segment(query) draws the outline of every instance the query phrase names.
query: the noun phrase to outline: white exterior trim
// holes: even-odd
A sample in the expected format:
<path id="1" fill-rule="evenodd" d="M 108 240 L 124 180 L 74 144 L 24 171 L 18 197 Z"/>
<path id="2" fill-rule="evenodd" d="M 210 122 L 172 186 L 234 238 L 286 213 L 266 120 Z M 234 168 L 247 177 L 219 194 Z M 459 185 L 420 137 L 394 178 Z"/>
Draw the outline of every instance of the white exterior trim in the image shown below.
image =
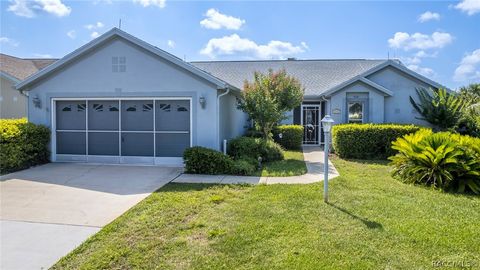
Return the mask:
<path id="1" fill-rule="evenodd" d="M 121 100 L 128 100 L 188 100 L 189 102 L 190 117 L 189 130 L 190 135 L 189 142 L 189 146 L 193 147 L 193 114 L 192 97 L 104 97 L 99 98 L 93 97 L 89 97 L 87 98 L 51 98 L 51 158 L 52 162 L 77 162 L 100 163 L 127 164 L 169 165 L 176 166 L 183 164 L 183 157 L 156 157 L 155 133 L 167 133 L 184 134 L 188 132 L 184 131 L 173 132 L 165 131 L 155 131 L 155 122 L 156 118 L 154 109 L 153 113 L 154 131 L 121 131 Z M 119 101 L 119 131 L 106 131 L 88 130 L 88 100 L 110 100 Z M 56 101 L 86 101 L 86 129 L 77 131 L 71 130 L 56 130 Z M 151 157 L 137 156 L 121 156 L 121 134 L 130 132 L 135 133 L 153 133 L 154 141 L 153 147 L 154 149 L 154 155 Z M 117 132 L 119 135 L 119 156 L 101 155 L 88 155 L 88 132 Z M 56 135 L 57 131 L 70 132 L 82 132 L 86 133 L 86 154 L 84 155 L 57 154 L 56 143 Z"/>

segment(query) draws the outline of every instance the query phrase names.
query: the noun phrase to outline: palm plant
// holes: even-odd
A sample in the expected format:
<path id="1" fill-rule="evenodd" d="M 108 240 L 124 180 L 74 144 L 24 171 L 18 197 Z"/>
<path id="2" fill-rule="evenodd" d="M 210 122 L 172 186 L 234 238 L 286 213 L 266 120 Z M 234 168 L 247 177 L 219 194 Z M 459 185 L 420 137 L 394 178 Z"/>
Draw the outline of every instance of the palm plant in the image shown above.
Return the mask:
<path id="1" fill-rule="evenodd" d="M 462 193 L 469 190 L 480 195 L 480 139 L 447 132 L 434 133 L 430 130 L 421 130 L 416 133 L 407 135 L 398 139 L 392 143 L 392 148 L 398 151 L 396 155 L 389 158 L 392 162 L 393 168 L 392 174 L 403 182 L 415 184 L 422 184 L 448 190 L 455 190 Z"/>
<path id="2" fill-rule="evenodd" d="M 431 90 L 432 94 L 431 96 L 430 91 L 424 88 L 417 88 L 416 91 L 419 100 L 418 104 L 410 95 L 410 101 L 415 110 L 423 116 L 419 118 L 428 122 L 442 130 L 446 130 L 454 127 L 462 116 L 462 112 L 465 106 L 465 101 L 459 98 L 454 94 L 449 92 L 445 89 L 435 89 Z"/>

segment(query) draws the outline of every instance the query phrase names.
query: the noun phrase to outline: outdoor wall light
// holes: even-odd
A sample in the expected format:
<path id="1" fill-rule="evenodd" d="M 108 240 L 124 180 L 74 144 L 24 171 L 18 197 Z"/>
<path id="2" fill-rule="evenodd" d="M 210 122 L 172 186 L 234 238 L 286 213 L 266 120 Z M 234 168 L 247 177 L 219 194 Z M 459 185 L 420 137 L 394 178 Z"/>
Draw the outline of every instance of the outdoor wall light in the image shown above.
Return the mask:
<path id="1" fill-rule="evenodd" d="M 206 98 L 203 96 L 202 95 L 199 99 L 199 102 L 203 110 L 205 108 L 206 104 Z"/>
<path id="2" fill-rule="evenodd" d="M 33 97 L 32 101 L 34 106 L 37 108 L 41 108 L 41 101 L 38 95 L 35 95 L 35 97 Z"/>

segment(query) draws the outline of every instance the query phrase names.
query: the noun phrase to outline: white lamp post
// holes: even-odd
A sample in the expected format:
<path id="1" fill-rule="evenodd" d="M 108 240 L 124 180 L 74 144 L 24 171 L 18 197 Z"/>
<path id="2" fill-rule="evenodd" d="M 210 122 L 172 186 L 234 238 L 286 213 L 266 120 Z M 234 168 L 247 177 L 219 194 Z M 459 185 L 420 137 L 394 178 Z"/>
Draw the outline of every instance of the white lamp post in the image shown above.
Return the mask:
<path id="1" fill-rule="evenodd" d="M 329 141 L 331 129 L 334 122 L 334 120 L 329 116 L 331 115 L 325 115 L 325 116 L 321 121 L 323 126 L 324 138 L 324 202 L 328 203 L 328 171 L 329 173 L 328 166 L 328 161 L 329 145 Z"/>

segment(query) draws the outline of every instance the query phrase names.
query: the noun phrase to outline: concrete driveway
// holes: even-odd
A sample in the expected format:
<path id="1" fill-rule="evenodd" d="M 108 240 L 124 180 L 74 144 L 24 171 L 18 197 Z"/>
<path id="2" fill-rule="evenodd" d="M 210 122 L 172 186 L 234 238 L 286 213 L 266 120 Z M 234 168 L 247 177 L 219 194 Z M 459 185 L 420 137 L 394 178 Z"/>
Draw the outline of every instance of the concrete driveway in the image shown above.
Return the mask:
<path id="1" fill-rule="evenodd" d="M 146 166 L 89 165 L 85 164 L 53 163 L 2 176 L 0 184 L 0 224 L 1 240 L 0 269 L 40 269 L 49 267 L 89 237 L 146 197 L 152 192 L 174 179 L 182 172 L 182 168 Z"/>

